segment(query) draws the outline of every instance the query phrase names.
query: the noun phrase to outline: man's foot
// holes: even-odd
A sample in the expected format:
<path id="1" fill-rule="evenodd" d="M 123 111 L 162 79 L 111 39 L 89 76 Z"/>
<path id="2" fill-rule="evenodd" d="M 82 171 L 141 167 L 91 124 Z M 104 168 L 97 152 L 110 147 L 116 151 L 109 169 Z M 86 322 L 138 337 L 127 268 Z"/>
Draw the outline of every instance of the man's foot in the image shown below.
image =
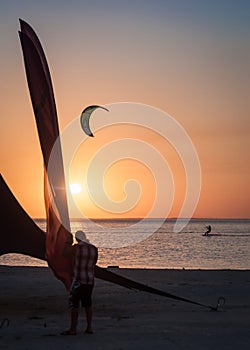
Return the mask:
<path id="1" fill-rule="evenodd" d="M 77 333 L 75 331 L 67 330 L 60 333 L 62 335 L 76 335 Z"/>
<path id="2" fill-rule="evenodd" d="M 93 332 L 92 328 L 87 328 L 85 331 L 85 333 L 89 334 L 93 334 Z"/>

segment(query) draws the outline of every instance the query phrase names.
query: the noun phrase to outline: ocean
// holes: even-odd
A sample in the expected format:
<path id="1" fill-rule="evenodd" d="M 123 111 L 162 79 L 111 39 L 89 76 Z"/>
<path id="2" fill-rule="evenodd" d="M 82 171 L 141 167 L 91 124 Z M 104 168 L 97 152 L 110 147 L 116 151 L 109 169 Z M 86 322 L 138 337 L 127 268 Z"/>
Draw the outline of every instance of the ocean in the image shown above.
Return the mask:
<path id="1" fill-rule="evenodd" d="M 115 248 L 106 248 L 100 245 L 99 250 L 99 254 L 98 265 L 103 267 L 112 266 L 118 266 L 121 268 L 148 268 L 171 269 L 250 269 L 250 219 L 205 219 L 192 219 L 180 233 L 174 233 L 173 228 L 176 220 L 171 219 L 166 221 L 159 227 L 157 231 L 150 234 L 150 228 L 154 228 L 155 220 L 146 221 L 141 228 L 149 233 L 148 237 L 135 243 L 125 247 Z M 7 254 L 0 257 L 0 265 L 20 266 L 47 266 L 46 262 L 23 255 L 17 254 Z M 122 227 L 125 230 L 135 224 L 136 220 L 97 220 L 97 224 L 103 228 L 104 233 L 100 239 L 112 239 L 112 232 Z M 86 230 L 88 224 L 83 220 L 71 220 L 71 232 L 81 229 Z M 205 231 L 208 224 L 212 226 L 211 236 L 206 237 L 202 236 Z M 45 220 L 35 220 L 38 225 L 45 230 Z M 97 238 L 98 232 L 90 232 L 88 236 L 91 242 L 91 237 L 95 237 L 95 244 Z"/>

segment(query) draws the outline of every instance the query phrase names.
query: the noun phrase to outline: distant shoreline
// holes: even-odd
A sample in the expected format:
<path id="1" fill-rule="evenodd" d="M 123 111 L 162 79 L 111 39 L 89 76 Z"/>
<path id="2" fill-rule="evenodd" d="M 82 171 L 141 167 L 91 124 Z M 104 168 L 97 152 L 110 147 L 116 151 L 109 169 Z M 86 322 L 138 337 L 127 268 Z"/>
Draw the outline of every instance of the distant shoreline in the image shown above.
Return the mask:
<path id="1" fill-rule="evenodd" d="M 188 219 L 186 218 L 166 218 L 168 219 L 162 218 L 149 218 L 145 219 L 142 217 L 140 218 L 70 218 L 70 221 L 89 221 L 87 220 L 96 221 L 103 221 L 107 220 L 108 221 L 132 221 L 149 220 L 147 221 L 154 220 L 163 220 L 166 222 L 170 222 L 178 220 L 186 220 Z M 195 222 L 204 221 L 250 221 L 250 218 L 192 218 L 187 220 L 190 220 L 190 222 L 195 221 Z M 35 221 L 42 221 L 46 220 L 46 218 L 31 218 Z"/>
<path id="2" fill-rule="evenodd" d="M 156 268 L 148 267 L 150 268 L 145 267 L 145 268 L 130 267 L 108 266 L 105 267 L 101 266 L 101 267 L 112 271 L 119 274 L 119 270 L 120 272 L 127 271 L 153 271 L 158 272 L 156 271 L 181 272 L 205 272 L 203 273 L 210 272 L 250 272 L 250 269 L 229 269 L 231 268 L 225 269 L 200 269 L 172 268 Z M 42 266 L 20 265 L 4 265 L 0 264 L 0 272 L 1 274 L 1 269 L 7 268 L 16 269 L 50 269 L 50 267 L 48 266 Z"/>

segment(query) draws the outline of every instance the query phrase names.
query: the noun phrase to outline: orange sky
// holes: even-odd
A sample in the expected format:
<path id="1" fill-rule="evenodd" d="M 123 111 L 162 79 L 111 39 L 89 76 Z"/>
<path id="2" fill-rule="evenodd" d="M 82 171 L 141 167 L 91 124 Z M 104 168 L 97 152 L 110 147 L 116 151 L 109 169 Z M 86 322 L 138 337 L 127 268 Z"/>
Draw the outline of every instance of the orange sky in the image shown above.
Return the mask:
<path id="1" fill-rule="evenodd" d="M 194 217 L 207 217 L 250 218 L 250 187 L 249 183 L 250 165 L 250 128 L 249 117 L 250 113 L 249 90 L 250 86 L 249 5 L 242 1 L 226 6 L 218 5 L 214 0 L 208 3 L 201 1 L 199 6 L 192 1 L 187 9 L 185 2 L 177 1 L 175 5 L 154 5 L 149 2 L 139 11 L 127 4 L 119 5 L 115 2 L 108 8 L 89 4 L 84 7 L 83 2 L 73 1 L 59 9 L 46 2 L 42 4 L 26 7 L 16 2 L 14 6 L 5 4 L 0 12 L 1 22 L 0 40 L 4 49 L 1 53 L 1 76 L 0 95 L 1 129 L 0 148 L 1 172 L 11 189 L 26 211 L 33 217 L 44 217 L 43 192 L 43 163 L 32 109 L 29 97 L 18 35 L 18 16 L 28 21 L 36 31 L 45 49 L 53 81 L 61 132 L 81 113 L 82 109 L 91 104 L 103 105 L 124 101 L 147 104 L 160 109 L 172 116 L 185 128 L 197 150 L 202 170 L 202 185 L 200 198 Z M 142 196 L 136 208 L 124 214 L 130 217 L 144 216 L 155 199 L 153 175 L 142 165 L 130 160 L 118 163 L 107 174 L 107 192 L 114 201 L 124 199 L 123 182 L 132 177 L 138 179 L 142 187 Z M 169 164 L 175 181 L 175 195 L 170 216 L 177 216 L 184 199 L 186 183 L 184 169 L 175 151 L 160 138 L 147 131 L 128 127 L 115 132 L 121 137 L 137 137 L 157 147 Z M 101 130 L 88 147 L 83 145 L 77 156 L 84 164 L 97 146 L 110 141 L 114 134 L 114 130 L 101 135 Z M 96 208 L 82 195 L 84 211 L 89 217 L 108 215 Z"/>

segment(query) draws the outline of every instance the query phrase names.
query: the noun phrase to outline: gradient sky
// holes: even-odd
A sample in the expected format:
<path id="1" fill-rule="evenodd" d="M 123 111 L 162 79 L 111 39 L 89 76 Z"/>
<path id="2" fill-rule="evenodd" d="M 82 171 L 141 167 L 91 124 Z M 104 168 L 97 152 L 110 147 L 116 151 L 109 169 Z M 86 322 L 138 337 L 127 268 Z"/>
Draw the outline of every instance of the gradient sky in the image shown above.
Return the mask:
<path id="1" fill-rule="evenodd" d="M 0 64 L 1 80 L 0 91 L 1 101 L 0 108 L 1 122 L 0 155 L 1 172 L 11 189 L 26 211 L 33 217 L 44 217 L 43 192 L 43 163 L 32 109 L 28 91 L 18 33 L 19 27 L 18 18 L 24 19 L 35 29 L 43 45 L 48 61 L 53 81 L 61 131 L 87 106 L 93 104 L 104 105 L 121 101 L 143 103 L 159 108 L 172 116 L 186 129 L 198 152 L 202 173 L 202 186 L 200 200 L 193 216 L 199 217 L 250 218 L 250 97 L 250 2 L 246 0 L 216 0 L 115 1 L 24 1 L 0 0 L 0 43 L 1 47 Z M 184 194 L 182 180 L 177 183 L 176 194 L 181 197 L 175 200 L 171 216 L 177 216 Z M 142 204 L 128 216 L 143 216 L 153 197 L 144 193 Z M 114 174 L 130 174 L 132 167 L 139 176 L 146 173 L 140 166 L 127 165 Z M 120 176 L 117 183 L 113 176 L 110 196 L 116 200 L 120 199 L 119 194 Z M 93 210 L 88 212 L 88 216 L 102 216 L 102 212 Z M 145 188 L 154 188 L 151 175 Z"/>

